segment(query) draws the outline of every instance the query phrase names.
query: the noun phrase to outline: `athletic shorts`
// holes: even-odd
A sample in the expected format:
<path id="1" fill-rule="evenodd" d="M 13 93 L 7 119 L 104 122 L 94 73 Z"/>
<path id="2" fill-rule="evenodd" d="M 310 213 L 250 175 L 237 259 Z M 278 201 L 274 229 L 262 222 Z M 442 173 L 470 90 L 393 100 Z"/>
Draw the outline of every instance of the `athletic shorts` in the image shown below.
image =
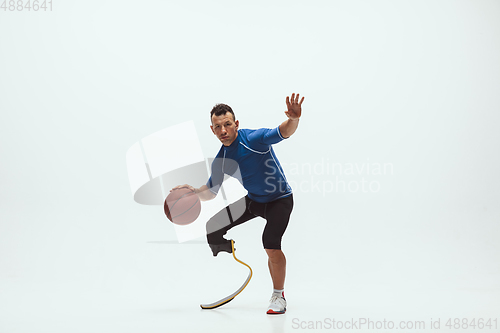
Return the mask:
<path id="1" fill-rule="evenodd" d="M 207 222 L 207 239 L 209 244 L 221 244 L 225 242 L 223 237 L 227 231 L 236 226 L 257 217 L 263 217 L 267 222 L 262 235 L 262 241 L 265 249 L 281 249 L 281 243 L 282 237 L 287 227 L 293 207 L 293 194 L 286 197 L 277 199 L 267 203 L 261 203 L 251 200 L 248 195 L 232 204 L 229 205 L 220 211 Z"/>

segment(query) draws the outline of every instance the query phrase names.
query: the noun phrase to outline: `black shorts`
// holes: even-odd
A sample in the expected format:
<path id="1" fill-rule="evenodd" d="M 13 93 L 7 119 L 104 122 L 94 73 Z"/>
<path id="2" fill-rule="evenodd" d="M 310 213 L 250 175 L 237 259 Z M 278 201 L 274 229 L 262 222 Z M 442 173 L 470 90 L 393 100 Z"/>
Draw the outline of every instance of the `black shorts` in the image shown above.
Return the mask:
<path id="1" fill-rule="evenodd" d="M 281 239 L 287 227 L 293 207 L 293 194 L 286 197 L 277 199 L 267 203 L 259 203 L 248 198 L 248 195 L 223 209 L 211 218 L 207 223 L 207 239 L 209 244 L 220 244 L 224 243 L 223 235 L 230 229 L 256 217 L 263 217 L 267 222 L 262 235 L 262 241 L 265 249 L 281 249 Z"/>

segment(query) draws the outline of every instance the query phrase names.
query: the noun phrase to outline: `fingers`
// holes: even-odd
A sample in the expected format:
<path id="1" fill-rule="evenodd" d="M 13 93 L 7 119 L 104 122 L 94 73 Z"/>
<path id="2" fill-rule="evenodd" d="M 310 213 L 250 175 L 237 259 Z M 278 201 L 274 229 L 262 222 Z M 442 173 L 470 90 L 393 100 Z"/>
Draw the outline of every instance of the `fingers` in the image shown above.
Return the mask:
<path id="1" fill-rule="evenodd" d="M 194 188 L 191 186 L 187 184 L 182 184 L 184 185 L 179 185 L 172 188 L 170 191 L 171 192 L 177 189 L 183 188 L 187 188 L 193 191 L 194 191 Z"/>
<path id="2" fill-rule="evenodd" d="M 290 101 L 288 96 L 287 95 L 286 101 L 287 105 L 296 104 L 297 104 L 301 105 L 304 99 L 304 97 L 300 100 L 300 104 L 299 102 L 300 94 L 298 94 L 292 93 L 291 98 L 291 103 Z"/>

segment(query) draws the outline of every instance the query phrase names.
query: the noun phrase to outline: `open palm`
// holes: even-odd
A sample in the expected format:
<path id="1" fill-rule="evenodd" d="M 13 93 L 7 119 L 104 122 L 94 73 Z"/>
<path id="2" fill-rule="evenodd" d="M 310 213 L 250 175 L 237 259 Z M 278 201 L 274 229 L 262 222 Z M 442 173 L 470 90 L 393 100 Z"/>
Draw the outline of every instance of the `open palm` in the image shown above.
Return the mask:
<path id="1" fill-rule="evenodd" d="M 293 93 L 290 100 L 289 96 L 286 97 L 286 102 L 288 110 L 284 112 L 288 118 L 294 120 L 300 118 L 301 114 L 301 105 L 304 100 L 303 96 L 299 103 L 299 95 L 298 93 L 295 97 L 295 93 Z"/>

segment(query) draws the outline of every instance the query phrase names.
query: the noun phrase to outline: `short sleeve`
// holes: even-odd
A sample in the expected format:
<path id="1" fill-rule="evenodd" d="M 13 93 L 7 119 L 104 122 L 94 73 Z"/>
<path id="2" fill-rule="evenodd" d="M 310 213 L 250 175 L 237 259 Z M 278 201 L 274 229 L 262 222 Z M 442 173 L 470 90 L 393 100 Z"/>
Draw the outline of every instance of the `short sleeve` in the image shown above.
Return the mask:
<path id="1" fill-rule="evenodd" d="M 281 134 L 279 129 L 279 125 L 277 127 L 272 129 L 266 128 L 264 128 L 258 129 L 249 134 L 248 137 L 250 141 L 256 141 L 262 144 L 266 145 L 270 145 L 278 143 L 283 140 L 285 139 Z"/>

